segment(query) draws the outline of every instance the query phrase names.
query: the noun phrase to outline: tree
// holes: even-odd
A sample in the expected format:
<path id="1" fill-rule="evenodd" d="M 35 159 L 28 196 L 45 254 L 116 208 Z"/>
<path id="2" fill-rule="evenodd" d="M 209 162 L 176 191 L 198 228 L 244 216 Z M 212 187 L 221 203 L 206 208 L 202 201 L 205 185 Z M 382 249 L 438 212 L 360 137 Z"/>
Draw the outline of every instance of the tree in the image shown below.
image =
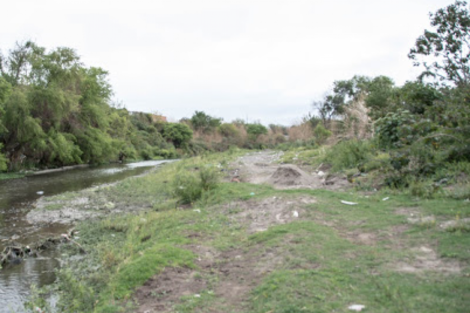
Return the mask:
<path id="1" fill-rule="evenodd" d="M 345 108 L 358 99 L 362 95 L 366 96 L 365 101 L 367 107 L 371 109 L 371 115 L 375 118 L 382 116 L 389 108 L 392 103 L 392 97 L 394 94 L 394 83 L 392 79 L 386 76 L 378 76 L 372 79 L 365 76 L 354 76 L 352 79 L 346 80 L 335 81 L 332 93 L 326 96 L 323 100 L 314 102 L 313 107 L 317 110 L 319 115 L 322 120 L 324 126 L 329 127 L 330 122 L 333 118 L 337 118 L 341 116 L 345 113 Z"/>
<path id="2" fill-rule="evenodd" d="M 182 146 L 188 143 L 192 138 L 193 131 L 185 124 L 175 123 L 165 123 L 163 130 L 163 137 L 172 142 L 177 148 Z"/>
<path id="3" fill-rule="evenodd" d="M 470 15 L 468 10 L 466 1 L 457 0 L 455 3 L 440 9 L 435 13 L 430 13 L 431 26 L 433 26 L 435 30 L 426 30 L 416 41 L 415 45 L 410 51 L 408 55 L 410 59 L 414 61 L 414 66 L 425 66 L 425 71 L 420 75 L 420 79 L 427 77 L 431 77 L 437 79 L 443 83 L 449 82 L 457 86 L 467 86 L 470 82 L 470 69 L 469 65 L 470 57 Z"/>
<path id="4" fill-rule="evenodd" d="M 258 136 L 269 133 L 268 132 L 268 129 L 264 126 L 260 124 L 246 124 L 246 130 L 251 140 L 256 140 Z"/>
<path id="5" fill-rule="evenodd" d="M 209 116 L 205 112 L 201 111 L 196 111 L 193 115 L 190 120 L 192 126 L 194 130 L 198 131 L 209 132 L 221 125 L 222 119 Z"/>

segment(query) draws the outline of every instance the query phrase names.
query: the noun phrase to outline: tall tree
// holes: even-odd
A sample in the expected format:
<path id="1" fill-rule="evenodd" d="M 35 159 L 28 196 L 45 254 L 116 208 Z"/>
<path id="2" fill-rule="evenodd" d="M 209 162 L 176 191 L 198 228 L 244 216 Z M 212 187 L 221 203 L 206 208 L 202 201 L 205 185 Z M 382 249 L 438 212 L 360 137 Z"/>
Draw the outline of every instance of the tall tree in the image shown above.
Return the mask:
<path id="1" fill-rule="evenodd" d="M 457 0 L 455 3 L 440 9 L 435 13 L 429 13 L 433 30 L 425 30 L 423 34 L 416 40 L 415 46 L 410 50 L 408 57 L 413 60 L 415 66 L 424 66 L 425 70 L 420 76 L 421 79 L 428 77 L 434 78 L 444 84 L 449 82 L 456 86 L 467 86 L 470 82 L 470 69 L 469 65 L 470 57 L 470 16 L 466 1 Z"/>

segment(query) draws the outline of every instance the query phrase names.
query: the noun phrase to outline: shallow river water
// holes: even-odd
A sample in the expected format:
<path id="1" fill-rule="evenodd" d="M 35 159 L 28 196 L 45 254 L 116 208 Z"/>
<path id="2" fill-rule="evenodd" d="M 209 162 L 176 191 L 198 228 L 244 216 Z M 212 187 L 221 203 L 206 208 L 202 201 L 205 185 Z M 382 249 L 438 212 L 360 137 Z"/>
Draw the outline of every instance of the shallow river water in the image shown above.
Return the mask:
<path id="1" fill-rule="evenodd" d="M 50 196 L 69 191 L 76 191 L 118 181 L 128 177 L 139 175 L 154 167 L 169 161 L 146 161 L 135 163 L 110 165 L 77 169 L 47 174 L 0 181 L 0 252 L 8 245 L 15 243 L 27 244 L 51 237 L 67 231 L 71 225 L 54 224 L 41 227 L 29 224 L 26 220 L 26 215 L 32 208 L 34 201 L 43 196 Z M 54 271 L 60 264 L 54 251 L 49 251 L 36 258 L 25 259 L 20 265 L 8 265 L 0 270 L 0 312 L 24 312 L 22 303 L 27 299 L 31 285 L 33 284 L 39 287 L 54 282 L 55 278 Z"/>

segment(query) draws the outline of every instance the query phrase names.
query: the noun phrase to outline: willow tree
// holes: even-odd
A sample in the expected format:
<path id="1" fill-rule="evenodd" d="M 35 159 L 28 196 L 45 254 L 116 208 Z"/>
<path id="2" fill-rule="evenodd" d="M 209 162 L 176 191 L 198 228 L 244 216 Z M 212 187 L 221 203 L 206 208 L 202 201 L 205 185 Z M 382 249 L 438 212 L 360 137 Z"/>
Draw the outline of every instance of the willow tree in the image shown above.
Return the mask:
<path id="1" fill-rule="evenodd" d="M 31 41 L 15 46 L 7 58 L 2 57 L 0 70 L 3 80 L 12 88 L 9 97 L 3 101 L 1 117 L 5 129 L 0 135 L 6 153 L 13 167 L 25 159 L 32 163 L 42 165 L 63 165 L 87 162 L 96 163 L 109 161 L 116 152 L 111 145 L 112 140 L 108 132 L 109 107 L 108 105 L 111 89 L 106 80 L 107 73 L 101 69 L 84 67 L 75 51 L 69 48 L 58 48 L 49 52 Z"/>

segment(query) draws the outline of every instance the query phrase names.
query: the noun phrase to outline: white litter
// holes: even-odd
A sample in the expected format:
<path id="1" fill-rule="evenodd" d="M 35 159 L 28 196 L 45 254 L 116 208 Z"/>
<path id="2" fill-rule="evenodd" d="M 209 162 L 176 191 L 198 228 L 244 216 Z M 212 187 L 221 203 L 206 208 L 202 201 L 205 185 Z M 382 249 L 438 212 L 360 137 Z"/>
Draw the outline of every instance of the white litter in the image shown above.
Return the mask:
<path id="1" fill-rule="evenodd" d="M 322 171 L 319 171 L 317 174 L 318 176 L 322 177 L 326 174 Z"/>
<path id="2" fill-rule="evenodd" d="M 201 210 L 199 209 L 195 209 L 192 211 L 199 213 L 201 213 Z"/>
<path id="3" fill-rule="evenodd" d="M 199 298 L 202 296 L 199 294 L 195 294 L 194 297 Z"/>
<path id="4" fill-rule="evenodd" d="M 44 191 L 37 191 L 36 193 L 39 195 L 43 195 L 44 193 Z"/>
<path id="5" fill-rule="evenodd" d="M 297 211 L 293 211 L 292 213 L 293 217 L 297 217 L 295 218 L 299 217 L 299 213 Z"/>
<path id="6" fill-rule="evenodd" d="M 341 199 L 341 203 L 348 205 L 357 205 L 358 203 L 348 201 L 342 200 Z"/>
<path id="7" fill-rule="evenodd" d="M 352 311 L 359 312 L 361 312 L 365 307 L 365 305 L 354 304 L 348 307 L 348 309 Z"/>
<path id="8" fill-rule="evenodd" d="M 386 197 L 382 199 L 382 201 L 386 201 L 389 200 L 389 197 Z"/>

